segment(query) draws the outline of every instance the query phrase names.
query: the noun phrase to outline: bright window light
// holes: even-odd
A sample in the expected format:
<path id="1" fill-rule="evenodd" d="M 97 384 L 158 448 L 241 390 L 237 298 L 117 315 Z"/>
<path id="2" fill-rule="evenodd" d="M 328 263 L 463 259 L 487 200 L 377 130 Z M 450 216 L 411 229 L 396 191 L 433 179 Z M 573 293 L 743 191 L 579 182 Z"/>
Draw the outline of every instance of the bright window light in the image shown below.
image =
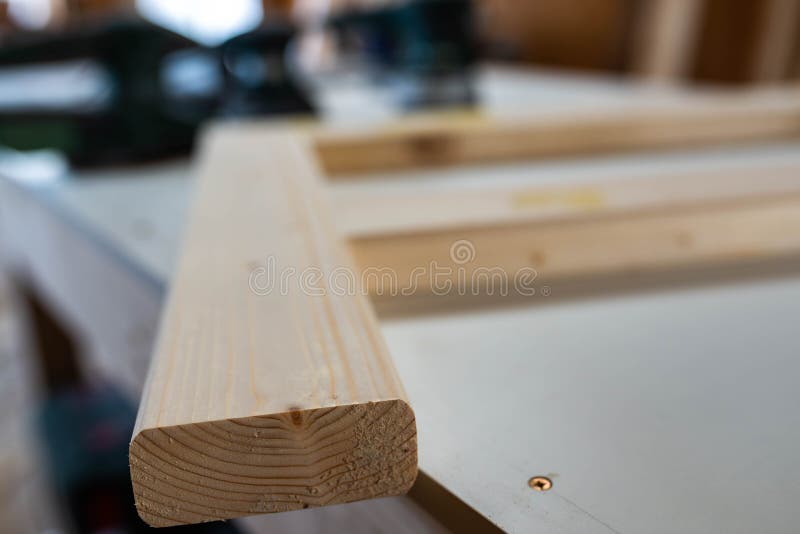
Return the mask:
<path id="1" fill-rule="evenodd" d="M 257 0 L 137 0 L 136 5 L 142 15 L 153 22 L 206 45 L 216 45 L 229 38 L 252 29 L 259 24 L 263 15 L 261 2 Z"/>
<path id="2" fill-rule="evenodd" d="M 31 29 L 42 29 L 48 24 L 53 14 L 51 0 L 8 0 L 8 14 L 15 23 L 24 28 Z"/>

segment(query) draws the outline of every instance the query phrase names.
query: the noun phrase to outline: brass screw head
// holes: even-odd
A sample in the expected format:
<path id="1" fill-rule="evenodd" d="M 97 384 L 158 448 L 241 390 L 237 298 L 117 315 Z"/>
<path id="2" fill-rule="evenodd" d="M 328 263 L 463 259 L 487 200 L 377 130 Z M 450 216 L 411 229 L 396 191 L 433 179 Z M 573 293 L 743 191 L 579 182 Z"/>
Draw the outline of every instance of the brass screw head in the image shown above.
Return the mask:
<path id="1" fill-rule="evenodd" d="M 535 476 L 528 480 L 528 486 L 535 490 L 540 492 L 547 491 L 551 489 L 553 484 L 550 478 L 542 476 Z"/>

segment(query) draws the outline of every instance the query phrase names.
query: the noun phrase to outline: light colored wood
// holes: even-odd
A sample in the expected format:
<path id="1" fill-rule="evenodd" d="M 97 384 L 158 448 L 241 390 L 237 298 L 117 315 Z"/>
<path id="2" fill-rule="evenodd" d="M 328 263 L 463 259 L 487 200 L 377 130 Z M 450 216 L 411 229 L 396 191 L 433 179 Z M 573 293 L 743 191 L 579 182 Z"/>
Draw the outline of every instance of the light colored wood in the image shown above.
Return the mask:
<path id="1" fill-rule="evenodd" d="M 637 43 L 635 71 L 645 79 L 661 82 L 681 80 L 688 73 L 696 44 L 697 34 L 704 2 L 703 0 L 648 0 L 642 3 L 642 18 L 637 29 Z"/>
<path id="2" fill-rule="evenodd" d="M 333 229 L 317 189 L 317 177 L 303 137 L 237 126 L 213 130 L 204 145 L 195 208 L 163 318 L 130 449 L 131 473 L 138 512 L 152 526 L 166 526 L 303 508 L 403 493 L 411 487 L 417 472 L 415 420 L 366 298 L 357 294 L 340 295 L 330 290 L 328 275 L 334 267 L 347 266 L 351 260 Z M 307 281 L 307 291 L 292 283 L 263 296 L 250 287 L 252 273 L 266 264 L 270 255 L 283 267 L 319 269 L 319 277 Z"/>
<path id="3" fill-rule="evenodd" d="M 332 177 L 376 170 L 389 170 L 575 155 L 716 145 L 760 141 L 800 136 L 800 86 L 789 86 L 781 89 L 700 93 L 672 103 L 616 110 L 531 116 L 521 109 L 518 119 L 486 120 L 478 116 L 427 116 L 409 119 L 382 131 L 370 131 L 334 129 L 316 134 L 316 150 L 326 174 Z"/>
<path id="4" fill-rule="evenodd" d="M 800 254 L 800 234 L 791 231 L 800 220 L 800 167 L 792 164 L 737 172 L 723 172 L 556 187 L 428 191 L 418 193 L 356 194 L 351 186 L 338 194 L 334 185 L 333 203 L 341 209 L 340 231 L 347 236 L 371 295 L 380 296 L 513 292 L 516 273 L 533 269 L 537 278 L 534 287 L 558 279 L 712 265 Z M 431 276 L 439 269 L 449 269 L 435 280 Z M 457 257 L 456 245 L 469 260 Z M 493 287 L 480 287 L 491 282 Z"/>
<path id="5" fill-rule="evenodd" d="M 331 184 L 327 189 L 337 213 L 336 222 L 340 232 L 349 240 L 370 237 L 388 238 L 392 235 L 466 229 L 501 224 L 540 224 L 546 222 L 566 222 L 581 218 L 614 215 L 635 216 L 637 212 L 709 205 L 719 202 L 744 199 L 754 201 L 760 198 L 800 193 L 800 165 L 796 162 L 778 162 L 737 170 L 675 171 L 665 176 L 661 173 L 618 179 L 600 176 L 590 182 L 549 185 L 512 185 L 492 186 L 488 169 L 486 181 L 467 187 L 458 181 L 411 184 L 401 189 L 382 186 L 372 181 Z"/>
<path id="6" fill-rule="evenodd" d="M 561 300 L 559 291 L 536 305 L 380 321 L 416 413 L 422 443 L 419 468 L 507 531 L 619 532 L 754 531 L 789 532 L 798 524 L 798 477 L 793 459 L 798 446 L 796 416 L 796 326 L 800 289 L 797 279 L 775 280 L 760 274 L 755 280 L 737 282 L 721 289 L 715 283 L 696 285 L 681 291 L 647 291 L 596 299 Z M 104 337 L 137 309 L 131 294 L 150 292 L 150 277 L 166 287 L 174 255 L 161 252 L 175 247 L 182 218 L 162 213 L 182 206 L 195 181 L 179 180 L 183 185 L 157 190 L 164 179 L 136 169 L 122 169 L 108 180 L 67 180 L 58 187 L 25 187 L 30 204 L 46 198 L 48 221 L 15 226 L 20 245 L 52 253 L 29 258 L 39 276 L 57 277 L 47 290 L 59 289 L 57 304 L 92 307 L 82 315 L 81 330 Z M 630 175 L 630 166 L 669 169 L 706 166 L 700 150 L 519 165 L 535 179 L 546 173 L 548 182 L 570 182 L 593 166 L 608 176 Z M 524 86 L 517 92 L 530 97 L 514 102 L 521 109 L 541 103 L 571 107 L 598 90 L 592 83 L 559 83 L 562 99 L 551 99 Z M 104 261 L 129 283 L 130 293 L 115 292 L 119 278 L 92 279 L 97 271 L 76 258 L 76 237 L 93 247 L 92 262 Z M 726 167 L 769 159 L 771 152 L 755 145 L 739 150 L 713 150 L 715 166 Z M 532 494 L 526 482 L 529 475 L 556 472 L 555 491 Z M 123 232 L 134 219 L 143 219 L 152 229 L 157 245 Z M 50 239 L 35 246 L 42 224 L 74 234 L 72 240 Z M 22 203 L 2 189 L 0 214 L 12 220 Z M 118 199 L 118 210 L 107 211 L 97 196 L 83 194 L 95 185 Z M 520 424 L 518 405 L 547 407 L 536 411 L 535 424 Z M 626 84 L 619 88 L 631 101 L 649 97 Z M 494 396 L 476 395 L 477 383 L 490 388 Z M 126 359 L 130 352 L 105 351 L 109 358 Z M 113 350 L 126 338 L 119 336 L 104 345 Z M 500 169 L 478 168 L 491 180 Z M 272 515 L 290 525 L 295 514 Z M 747 394 L 742 394 L 742 376 L 747 376 Z M 319 509 L 334 513 L 352 506 Z M 455 177 L 463 176 L 461 169 L 447 169 Z M 80 275 L 81 285 L 63 273 Z M 419 180 L 418 173 L 409 173 L 408 181 Z M 503 458 L 502 462 L 485 462 L 488 457 Z M 741 492 L 743 476 L 750 490 Z M 787 143 L 783 151 L 798 150 Z M 474 420 L 486 422 L 476 430 Z"/>
<path id="7" fill-rule="evenodd" d="M 401 295 L 534 295 L 556 281 L 577 277 L 661 271 L 679 267 L 719 266 L 743 261 L 766 260 L 800 255 L 800 234 L 786 230 L 800 226 L 800 196 L 793 196 L 734 205 L 724 204 L 661 212 L 649 212 L 627 217 L 592 218 L 561 224 L 521 224 L 371 238 L 355 239 L 350 242 L 356 261 L 364 267 L 387 266 L 394 272 Z M 451 270 L 435 283 L 427 276 L 415 276 L 415 269 L 433 264 Z M 363 276 L 370 292 L 379 297 L 392 296 L 381 277 Z M 454 260 L 452 245 L 464 242 L 474 260 L 464 263 Z M 525 273 L 520 286 L 515 286 L 517 273 Z M 406 290 L 405 281 L 414 280 L 413 290 Z"/>
<path id="8" fill-rule="evenodd" d="M 768 0 L 765 18 L 762 27 L 754 64 L 754 80 L 762 82 L 780 82 L 788 77 L 793 54 L 797 43 L 800 43 L 800 26 L 800 0 Z"/>

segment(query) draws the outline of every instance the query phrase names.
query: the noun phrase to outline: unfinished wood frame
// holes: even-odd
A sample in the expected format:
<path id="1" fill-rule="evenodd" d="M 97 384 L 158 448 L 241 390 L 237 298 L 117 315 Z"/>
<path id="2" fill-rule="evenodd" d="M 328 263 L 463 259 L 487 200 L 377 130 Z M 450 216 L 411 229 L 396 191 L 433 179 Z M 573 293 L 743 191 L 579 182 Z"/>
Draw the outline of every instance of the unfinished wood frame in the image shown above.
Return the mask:
<path id="1" fill-rule="evenodd" d="M 784 229 L 800 226 L 800 193 L 796 168 L 770 169 L 763 175 L 709 176 L 702 191 L 689 178 L 657 186 L 614 182 L 595 188 L 520 189 L 465 192 L 456 200 L 425 194 L 404 199 L 333 195 L 333 218 L 319 167 L 331 178 L 362 171 L 459 164 L 607 150 L 625 150 L 784 138 L 800 134 L 800 99 L 753 99 L 748 95 L 717 100 L 701 99 L 702 105 L 619 117 L 610 115 L 574 120 L 502 123 L 412 122 L 395 129 L 344 133 L 271 128 L 255 124 L 215 127 L 203 143 L 194 212 L 164 314 L 130 449 L 131 473 L 138 512 L 152 526 L 167 526 L 296 509 L 403 493 L 413 484 L 418 469 L 415 419 L 385 346 L 367 292 L 376 295 L 378 286 L 362 287 L 360 273 L 372 267 L 390 267 L 401 280 L 433 260 L 474 270 L 494 265 L 508 273 L 528 268 L 549 277 L 578 276 L 800 253 L 800 237 Z M 268 291 L 253 276 L 267 274 L 272 269 L 290 269 L 297 277 Z M 344 293 L 331 287 L 332 273 L 342 268 L 354 273 L 355 287 Z M 464 260 L 452 255 L 455 242 L 467 242 L 479 256 Z M 414 291 L 429 294 L 434 287 L 423 282 Z M 446 205 L 455 201 L 462 209 L 447 213 Z"/>

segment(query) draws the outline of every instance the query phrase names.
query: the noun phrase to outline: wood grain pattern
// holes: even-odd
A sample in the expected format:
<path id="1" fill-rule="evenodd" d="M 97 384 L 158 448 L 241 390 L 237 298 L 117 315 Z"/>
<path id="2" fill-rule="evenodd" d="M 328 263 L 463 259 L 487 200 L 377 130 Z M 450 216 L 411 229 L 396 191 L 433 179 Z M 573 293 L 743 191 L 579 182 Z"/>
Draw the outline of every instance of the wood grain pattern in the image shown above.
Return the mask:
<path id="1" fill-rule="evenodd" d="M 659 210 L 599 218 L 587 217 L 578 220 L 555 223 L 522 223 L 352 239 L 351 245 L 356 261 L 364 268 L 389 266 L 395 274 L 400 292 L 391 294 L 380 277 L 364 277 L 370 293 L 378 297 L 449 295 L 531 295 L 555 281 L 606 275 L 653 273 L 684 267 L 718 267 L 744 261 L 772 260 L 800 256 L 800 233 L 789 230 L 800 226 L 800 195 L 759 200 L 663 211 Z M 453 243 L 468 240 L 475 259 L 466 263 L 454 261 L 450 251 Z M 433 282 L 429 276 L 416 276 L 415 269 L 433 263 L 450 271 Z M 517 273 L 525 273 L 520 286 L 515 286 Z M 414 279 L 413 292 L 403 283 Z"/>
<path id="2" fill-rule="evenodd" d="M 349 240 L 367 237 L 389 237 L 393 234 L 466 229 L 490 225 L 521 223 L 525 224 L 554 223 L 589 217 L 613 215 L 630 215 L 639 212 L 695 206 L 706 206 L 725 201 L 749 200 L 800 193 L 800 164 L 793 162 L 754 165 L 747 169 L 663 173 L 620 179 L 598 177 L 590 182 L 548 185 L 493 185 L 489 172 L 482 183 L 464 187 L 456 181 L 427 183 L 411 182 L 407 187 L 386 189 L 376 180 L 333 184 L 328 187 L 331 202 L 337 211 L 336 222 L 340 232 Z"/>
<path id="3" fill-rule="evenodd" d="M 781 89 L 699 93 L 673 104 L 640 107 L 636 109 L 599 111 L 592 113 L 527 116 L 522 109 L 517 120 L 492 121 L 474 118 L 444 120 L 440 117 L 409 119 L 382 132 L 344 131 L 320 132 L 316 134 L 316 150 L 326 174 L 333 178 L 376 170 L 391 170 L 537 158 L 684 147 L 708 146 L 795 137 L 800 136 L 800 86 L 790 86 Z"/>
<path id="4" fill-rule="evenodd" d="M 543 279 L 773 257 L 800 252 L 800 238 L 782 229 L 800 223 L 800 200 L 793 168 L 780 174 L 706 177 L 704 190 L 687 178 L 660 186 L 611 184 L 600 190 L 464 192 L 461 201 L 435 197 L 391 209 L 397 198 L 363 202 L 371 211 L 362 212 L 362 224 L 337 230 L 327 210 L 317 164 L 334 173 L 472 162 L 547 155 L 741 141 L 800 134 L 800 102 L 795 88 L 771 92 L 698 98 L 692 105 L 667 107 L 623 115 L 601 114 L 574 122 L 565 118 L 529 122 L 411 121 L 388 131 L 314 131 L 311 136 L 293 130 L 241 125 L 219 127 L 210 134 L 203 150 L 196 204 L 164 316 L 131 447 L 131 471 L 139 513 L 152 525 L 164 526 L 288 510 L 406 492 L 416 477 L 416 433 L 414 417 L 383 342 L 370 304 L 359 288 L 342 296 L 330 288 L 333 270 L 389 266 L 399 281 L 412 280 L 414 270 L 433 261 L 449 267 L 452 242 L 467 239 L 478 253 L 477 261 L 460 265 L 471 279 L 480 267 L 500 268 L 510 275 L 531 266 Z M 292 271 L 288 282 L 260 295 L 251 285 L 253 273 L 268 267 L 270 257 L 280 272 Z M 376 296 L 380 278 L 354 277 Z M 416 292 L 432 293 L 430 279 L 416 279 Z M 441 206 L 454 203 L 464 209 L 448 211 Z"/>
<path id="5" fill-rule="evenodd" d="M 452 294 L 458 289 L 468 295 L 488 292 L 479 285 L 493 281 L 495 294 L 504 287 L 513 292 L 513 276 L 524 269 L 535 269 L 539 286 L 555 279 L 666 269 L 679 266 L 702 266 L 800 254 L 800 233 L 791 231 L 800 220 L 800 167 L 793 163 L 775 166 L 738 171 L 691 173 L 680 176 L 622 180 L 556 187 L 472 188 L 461 191 L 443 188 L 401 194 L 395 191 L 381 195 L 375 186 L 359 194 L 355 185 L 338 190 L 332 185 L 333 203 L 340 208 L 340 231 L 347 237 L 362 272 L 375 273 L 362 277 L 373 296 Z M 453 243 L 467 241 L 474 257 L 466 263 L 451 257 Z M 431 265 L 450 270 L 449 275 L 442 273 L 434 284 Z M 391 269 L 397 283 L 389 287 L 381 269 Z M 502 270 L 506 282 L 493 278 Z M 426 274 L 415 275 L 422 267 Z"/>
<path id="6" fill-rule="evenodd" d="M 417 471 L 415 418 L 382 340 L 374 314 L 362 295 L 339 296 L 327 287 L 329 271 L 352 262 L 334 231 L 317 190 L 316 172 L 304 141 L 298 136 L 239 126 L 214 130 L 205 142 L 195 205 L 180 261 L 173 280 L 130 449 L 131 473 L 138 512 L 152 526 L 166 526 L 302 508 L 403 493 L 411 487 Z M 283 267 L 319 269 L 320 278 L 308 281 L 308 292 L 295 285 L 263 295 L 252 290 L 249 281 L 253 271 L 264 265 L 270 255 Z"/>

